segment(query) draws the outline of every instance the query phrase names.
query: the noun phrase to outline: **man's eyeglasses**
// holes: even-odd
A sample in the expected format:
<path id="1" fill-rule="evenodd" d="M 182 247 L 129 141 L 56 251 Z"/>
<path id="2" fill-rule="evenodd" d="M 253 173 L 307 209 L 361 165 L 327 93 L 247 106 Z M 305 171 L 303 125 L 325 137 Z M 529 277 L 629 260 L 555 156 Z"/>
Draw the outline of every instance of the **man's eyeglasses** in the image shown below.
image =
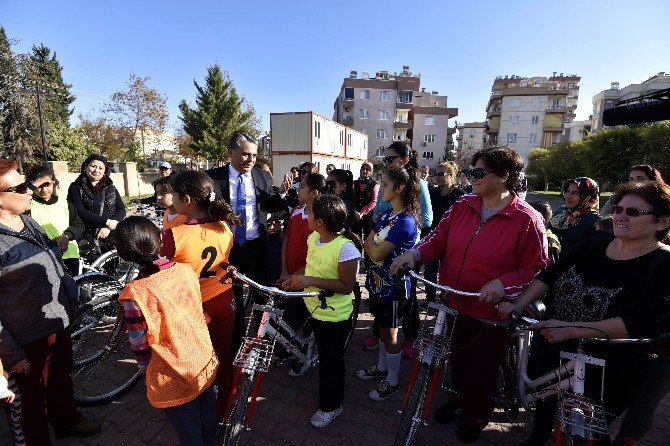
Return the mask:
<path id="1" fill-rule="evenodd" d="M 617 205 L 612 205 L 611 209 L 612 209 L 613 214 L 620 215 L 618 214 L 624 213 L 630 217 L 638 217 L 642 215 L 653 215 L 655 211 L 643 210 L 632 207 L 624 207 Z"/>
<path id="2" fill-rule="evenodd" d="M 488 174 L 494 172 L 491 170 L 487 170 L 483 168 L 472 168 L 470 169 L 466 169 L 463 171 L 466 175 L 467 176 L 478 180 L 483 178 Z"/>
<path id="3" fill-rule="evenodd" d="M 34 191 L 34 187 L 29 183 L 24 183 L 14 186 L 0 192 L 7 193 L 9 193 L 26 194 L 29 189 Z"/>
<path id="4" fill-rule="evenodd" d="M 389 164 L 393 162 L 396 158 L 401 158 L 401 156 L 400 155 L 396 155 L 394 156 L 387 156 L 383 158 L 383 163 L 385 164 Z"/>

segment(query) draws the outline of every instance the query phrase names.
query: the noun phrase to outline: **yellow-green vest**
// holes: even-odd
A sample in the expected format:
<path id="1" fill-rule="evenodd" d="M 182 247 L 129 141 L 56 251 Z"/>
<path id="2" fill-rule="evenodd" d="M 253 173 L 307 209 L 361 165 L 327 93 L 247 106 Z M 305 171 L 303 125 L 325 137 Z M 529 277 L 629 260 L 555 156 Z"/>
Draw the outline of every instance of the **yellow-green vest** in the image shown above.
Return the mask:
<path id="1" fill-rule="evenodd" d="M 316 242 L 319 238 L 318 232 L 313 232 L 308 238 L 308 250 L 306 264 L 305 275 L 315 277 L 327 279 L 339 279 L 338 261 L 340 252 L 345 243 L 350 242 L 347 238 L 340 236 L 326 244 L 318 246 Z M 319 308 L 320 302 L 317 297 L 311 297 L 303 299 L 310 313 L 315 310 L 312 316 L 318 320 L 332 322 L 338 322 L 346 320 L 351 316 L 353 309 L 351 294 L 335 294 L 327 299 L 327 305 L 334 308 L 334 312 L 332 308 L 323 309 Z M 319 289 L 310 286 L 306 291 L 319 291 Z"/>
<path id="2" fill-rule="evenodd" d="M 50 239 L 53 239 L 62 235 L 66 229 L 70 226 L 69 221 L 69 214 L 68 203 L 65 197 L 58 197 L 58 200 L 52 204 L 41 203 L 33 200 L 31 206 L 31 217 L 40 224 Z M 69 241 L 68 248 L 62 255 L 63 259 L 79 258 L 79 251 L 76 241 Z"/>

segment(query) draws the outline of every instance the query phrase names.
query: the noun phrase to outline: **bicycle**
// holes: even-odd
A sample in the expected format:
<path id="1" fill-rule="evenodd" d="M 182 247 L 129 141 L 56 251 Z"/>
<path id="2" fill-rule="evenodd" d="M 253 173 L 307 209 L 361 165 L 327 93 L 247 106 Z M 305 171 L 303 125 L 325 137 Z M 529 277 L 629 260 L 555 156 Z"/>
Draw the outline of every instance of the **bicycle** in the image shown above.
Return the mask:
<path id="1" fill-rule="evenodd" d="M 237 445 L 242 431 L 248 429 L 261 383 L 271 364 L 275 343 L 277 342 L 305 367 L 315 366 L 318 362 L 318 354 L 313 333 L 306 337 L 302 337 L 282 320 L 283 310 L 274 307 L 275 297 L 293 298 L 318 297 L 321 302 L 320 309 L 327 309 L 326 297 L 334 295 L 331 291 L 299 292 L 281 290 L 275 287 L 263 286 L 238 271 L 232 266 L 225 278 L 234 278 L 255 289 L 268 298 L 268 302 L 264 305 L 254 304 L 251 310 L 263 312 L 257 333 L 252 333 L 252 316 L 248 317 L 247 334 L 244 338 L 232 364 L 236 367 L 233 383 L 233 391 L 224 413 L 228 415 L 225 423 L 224 444 L 231 446 Z M 355 328 L 355 322 L 357 315 L 356 311 L 352 314 L 353 319 L 348 341 Z M 358 299 L 354 292 L 354 300 Z"/>
<path id="2" fill-rule="evenodd" d="M 429 302 L 429 307 L 438 310 L 433 330 L 421 329 L 413 347 L 419 352 L 414 362 L 411 372 L 408 387 L 400 410 L 401 420 L 394 442 L 395 446 L 408 446 L 412 444 L 418 429 L 421 424 L 427 425 L 426 421 L 438 383 L 443 364 L 445 369 L 449 366 L 449 329 L 446 322 L 447 314 L 457 315 L 457 313 L 442 302 Z M 480 293 L 455 290 L 448 286 L 435 283 L 424 278 L 409 268 L 405 268 L 401 274 L 407 274 L 429 286 L 448 293 L 469 297 L 479 297 Z"/>
<path id="3" fill-rule="evenodd" d="M 128 391 L 140 380 L 141 374 L 137 368 L 126 332 L 126 325 L 123 307 L 117 300 L 125 285 L 113 277 L 104 273 L 93 271 L 74 277 L 79 289 L 80 306 L 75 317 L 70 326 L 73 355 L 72 379 L 76 404 L 83 407 L 98 405 L 111 401 Z"/>

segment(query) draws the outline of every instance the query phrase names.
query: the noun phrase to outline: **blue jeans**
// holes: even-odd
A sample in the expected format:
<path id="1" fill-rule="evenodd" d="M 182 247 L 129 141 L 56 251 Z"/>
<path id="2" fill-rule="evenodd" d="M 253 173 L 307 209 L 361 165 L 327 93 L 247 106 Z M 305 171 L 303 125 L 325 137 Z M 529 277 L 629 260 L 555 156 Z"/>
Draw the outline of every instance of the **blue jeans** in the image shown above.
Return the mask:
<path id="1" fill-rule="evenodd" d="M 216 430 L 216 393 L 214 389 L 214 385 L 212 385 L 193 400 L 177 406 L 165 408 L 164 410 L 168 420 L 174 428 L 177 434 L 179 440 L 179 444 L 183 446 L 212 446 L 215 444 Z"/>

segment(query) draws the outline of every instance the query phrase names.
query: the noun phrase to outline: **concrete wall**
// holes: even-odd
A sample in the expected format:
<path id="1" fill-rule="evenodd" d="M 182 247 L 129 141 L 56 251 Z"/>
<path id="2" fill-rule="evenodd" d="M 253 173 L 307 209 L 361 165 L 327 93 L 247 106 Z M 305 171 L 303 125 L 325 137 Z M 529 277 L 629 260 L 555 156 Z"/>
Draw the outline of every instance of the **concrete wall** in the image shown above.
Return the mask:
<path id="1" fill-rule="evenodd" d="M 111 174 L 112 182 L 119 192 L 121 196 L 132 197 L 136 197 L 140 195 L 148 195 L 154 193 L 152 182 L 159 177 L 159 173 L 138 173 L 136 169 L 136 163 L 120 163 L 120 168 L 121 172 Z M 75 181 L 79 175 L 79 172 L 69 172 L 67 162 L 61 161 L 50 161 L 48 164 L 54 171 L 59 182 L 59 195 L 65 196 L 71 183 Z"/>

